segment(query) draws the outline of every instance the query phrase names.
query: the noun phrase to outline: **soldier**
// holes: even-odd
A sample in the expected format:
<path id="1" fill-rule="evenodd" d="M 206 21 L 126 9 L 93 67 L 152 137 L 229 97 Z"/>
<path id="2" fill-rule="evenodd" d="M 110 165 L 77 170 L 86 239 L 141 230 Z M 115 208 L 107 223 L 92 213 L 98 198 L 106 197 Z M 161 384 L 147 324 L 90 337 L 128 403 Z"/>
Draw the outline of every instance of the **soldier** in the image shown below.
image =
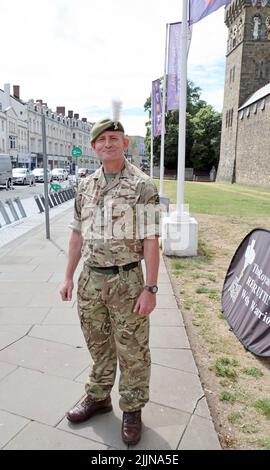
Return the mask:
<path id="1" fill-rule="evenodd" d="M 92 371 L 85 387 L 87 397 L 67 413 L 67 418 L 74 423 L 80 423 L 90 418 L 94 414 L 112 411 L 110 393 L 114 384 L 118 358 L 120 369 L 119 391 L 120 395 L 119 406 L 123 412 L 122 427 L 122 438 L 125 443 L 134 445 L 141 439 L 141 410 L 149 399 L 150 362 L 149 339 L 149 314 L 155 309 L 159 260 L 159 246 L 158 241 L 159 231 L 158 208 L 159 200 L 157 190 L 153 182 L 147 175 L 127 161 L 124 154 L 129 142 L 125 136 L 122 124 L 116 119 L 103 119 L 94 125 L 91 132 L 91 144 L 102 165 L 96 172 L 82 181 L 78 189 L 75 201 L 74 219 L 71 225 L 72 232 L 69 244 L 69 255 L 64 284 L 60 292 L 63 301 L 70 301 L 72 296 L 74 273 L 82 254 L 84 265 L 79 278 L 77 295 L 79 316 L 82 330 L 93 361 Z M 144 258 L 146 267 L 146 282 L 144 282 L 141 263 Z"/>

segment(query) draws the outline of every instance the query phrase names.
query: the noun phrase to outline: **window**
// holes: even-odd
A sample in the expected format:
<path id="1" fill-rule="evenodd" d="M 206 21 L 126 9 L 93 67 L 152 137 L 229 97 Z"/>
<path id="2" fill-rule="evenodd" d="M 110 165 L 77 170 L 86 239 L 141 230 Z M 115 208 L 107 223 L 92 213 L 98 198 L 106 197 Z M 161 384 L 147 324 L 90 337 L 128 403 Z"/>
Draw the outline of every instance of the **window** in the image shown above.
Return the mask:
<path id="1" fill-rule="evenodd" d="M 16 147 L 16 143 L 15 136 L 9 136 L 9 148 L 11 149 L 15 149 Z"/>

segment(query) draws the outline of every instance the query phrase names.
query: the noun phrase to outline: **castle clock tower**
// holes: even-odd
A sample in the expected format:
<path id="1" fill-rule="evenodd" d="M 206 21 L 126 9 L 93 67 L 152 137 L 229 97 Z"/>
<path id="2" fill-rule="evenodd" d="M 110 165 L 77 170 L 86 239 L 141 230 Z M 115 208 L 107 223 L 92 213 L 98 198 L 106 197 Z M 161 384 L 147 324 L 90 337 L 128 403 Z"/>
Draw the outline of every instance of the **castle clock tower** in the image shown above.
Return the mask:
<path id="1" fill-rule="evenodd" d="M 238 121 L 238 110 L 253 93 L 270 82 L 270 0 L 232 0 L 225 10 L 225 23 L 228 28 L 228 35 L 226 59 L 226 65 L 221 139 L 220 160 L 217 175 L 217 181 L 235 182 L 235 174 Z"/>

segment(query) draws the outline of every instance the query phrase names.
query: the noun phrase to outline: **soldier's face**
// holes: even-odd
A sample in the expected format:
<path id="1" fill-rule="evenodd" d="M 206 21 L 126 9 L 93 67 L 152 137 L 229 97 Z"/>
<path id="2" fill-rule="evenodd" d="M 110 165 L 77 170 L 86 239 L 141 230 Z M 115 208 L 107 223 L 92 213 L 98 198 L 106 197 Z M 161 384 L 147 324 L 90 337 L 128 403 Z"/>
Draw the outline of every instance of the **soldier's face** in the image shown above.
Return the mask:
<path id="1" fill-rule="evenodd" d="M 122 159 L 124 155 L 124 151 L 128 146 L 129 141 L 125 137 L 122 132 L 114 131 L 105 131 L 92 143 L 92 147 L 97 155 L 101 161 L 116 161 Z"/>

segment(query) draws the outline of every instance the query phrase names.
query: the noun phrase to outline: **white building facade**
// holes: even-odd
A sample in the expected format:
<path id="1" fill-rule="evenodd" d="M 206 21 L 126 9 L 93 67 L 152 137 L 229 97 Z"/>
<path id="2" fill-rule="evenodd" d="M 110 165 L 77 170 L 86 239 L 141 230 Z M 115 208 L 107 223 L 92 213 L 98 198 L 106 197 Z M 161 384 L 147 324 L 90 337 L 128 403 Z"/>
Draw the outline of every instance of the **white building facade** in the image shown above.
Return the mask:
<path id="1" fill-rule="evenodd" d="M 90 132 L 92 124 L 88 122 L 86 118 L 80 120 L 78 114 L 73 115 L 73 111 L 68 111 L 68 116 L 65 115 L 65 107 L 57 107 L 56 112 L 53 111 L 41 100 L 34 101 L 33 98 L 26 102 L 21 100 L 19 86 L 13 86 L 13 97 L 10 93 L 10 85 L 6 84 L 3 91 L 0 88 L 0 146 L 1 152 L 10 154 L 13 166 L 26 166 L 30 168 L 39 167 L 43 166 L 42 116 L 45 115 L 46 141 L 46 151 L 48 168 L 52 169 L 56 167 L 66 168 L 74 172 L 76 165 L 88 168 L 96 168 L 100 165 L 90 146 Z M 72 157 L 72 148 L 79 147 L 82 151 L 82 155 L 80 158 Z"/>

